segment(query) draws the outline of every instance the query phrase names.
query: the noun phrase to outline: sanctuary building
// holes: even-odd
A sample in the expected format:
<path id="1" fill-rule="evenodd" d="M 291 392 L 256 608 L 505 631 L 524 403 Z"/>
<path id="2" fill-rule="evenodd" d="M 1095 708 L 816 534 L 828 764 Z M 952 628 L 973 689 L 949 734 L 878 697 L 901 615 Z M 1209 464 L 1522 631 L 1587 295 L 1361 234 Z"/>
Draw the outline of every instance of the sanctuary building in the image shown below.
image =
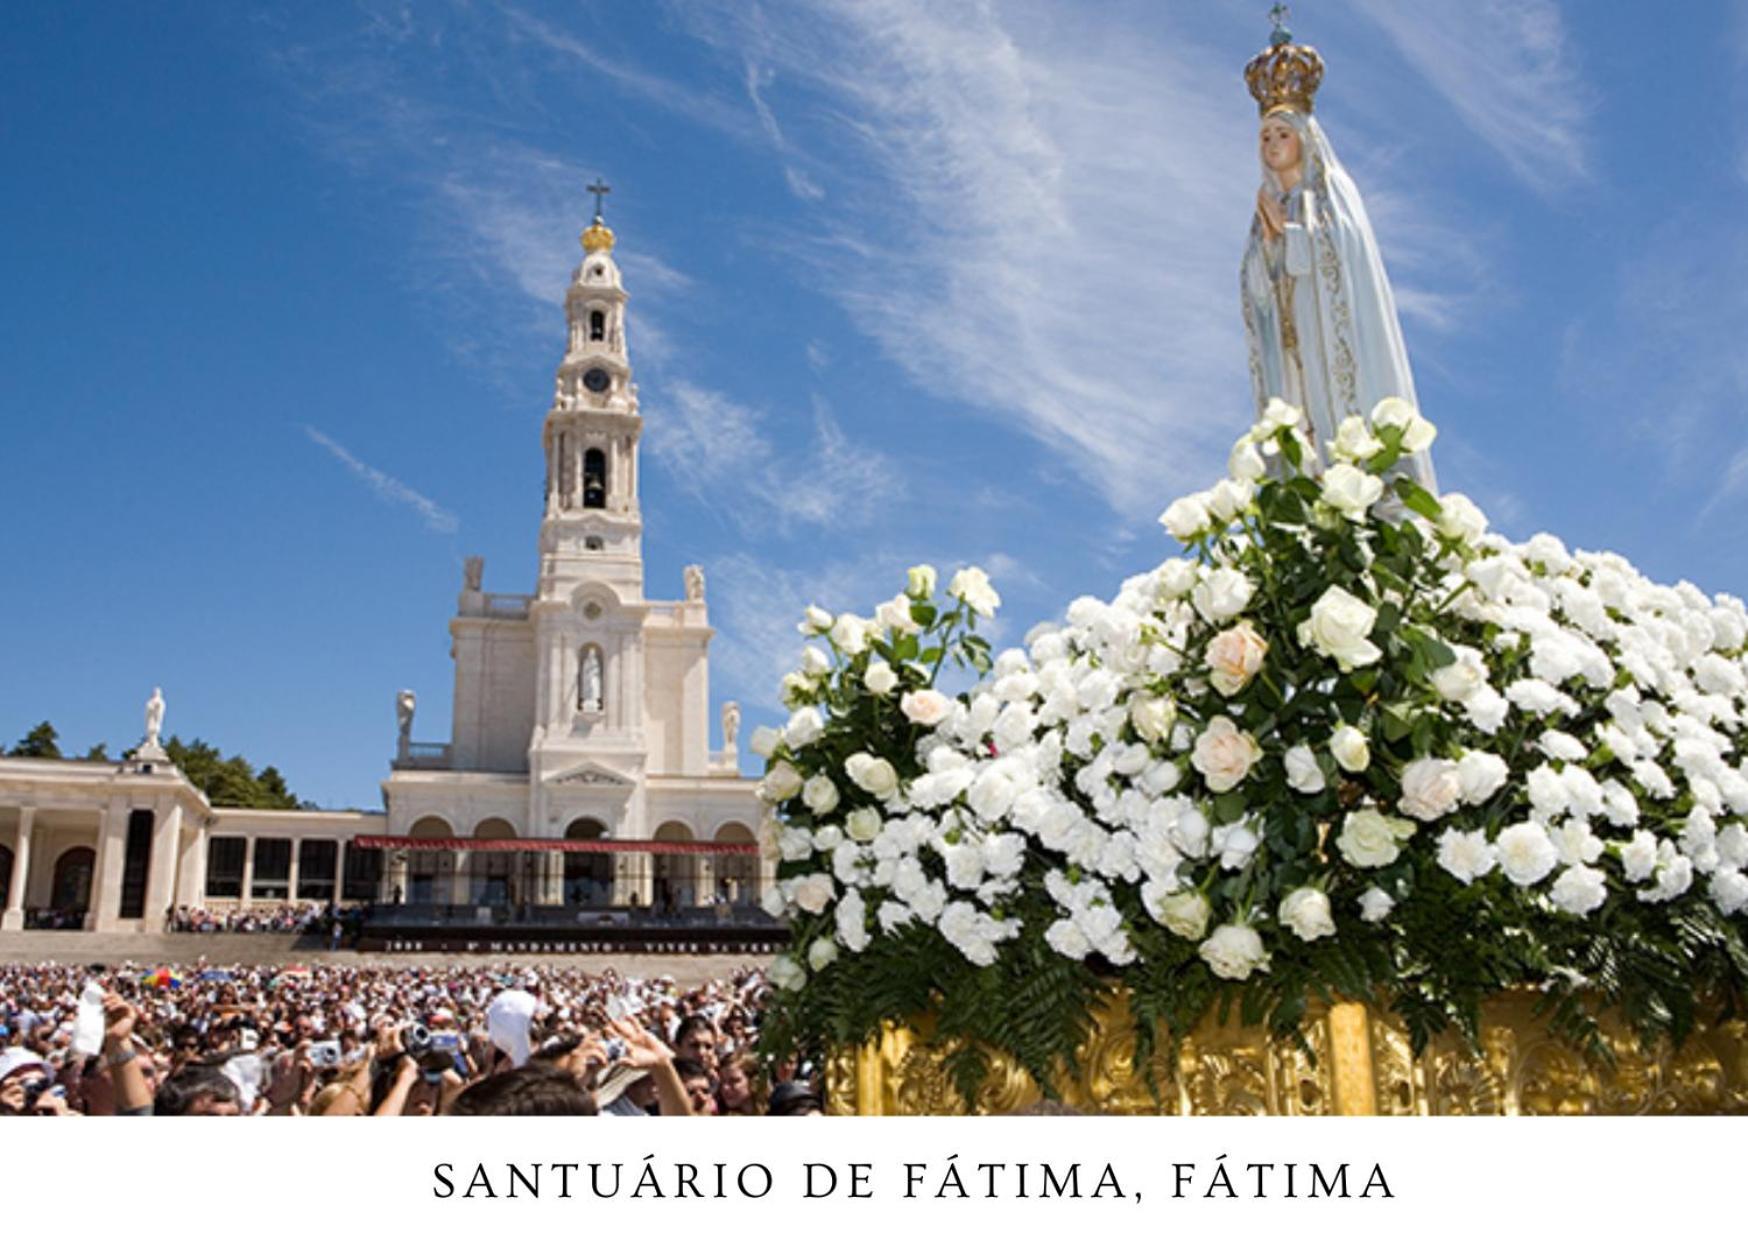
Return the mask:
<path id="1" fill-rule="evenodd" d="M 482 559 L 470 557 L 450 631 L 454 671 L 452 728 L 446 743 L 415 740 L 416 695 L 398 694 L 399 737 L 390 775 L 382 784 L 384 812 L 274 811 L 214 807 L 173 765 L 158 742 L 164 699 L 154 692 L 143 745 L 120 763 L 0 758 L 0 930 L 33 924 L 156 931 L 174 906 L 225 908 L 298 900 L 448 906 L 488 920 L 493 912 L 754 905 L 771 870 L 758 856 L 756 782 L 738 774 L 739 707 L 725 703 L 714 745 L 707 659 L 711 635 L 703 570 L 687 567 L 680 600 L 645 597 L 638 455 L 642 419 L 626 341 L 626 291 L 613 254 L 614 236 L 597 210 L 566 296 L 567 344 L 542 432 L 547 475 L 534 588 L 530 593 L 487 592 Z"/>

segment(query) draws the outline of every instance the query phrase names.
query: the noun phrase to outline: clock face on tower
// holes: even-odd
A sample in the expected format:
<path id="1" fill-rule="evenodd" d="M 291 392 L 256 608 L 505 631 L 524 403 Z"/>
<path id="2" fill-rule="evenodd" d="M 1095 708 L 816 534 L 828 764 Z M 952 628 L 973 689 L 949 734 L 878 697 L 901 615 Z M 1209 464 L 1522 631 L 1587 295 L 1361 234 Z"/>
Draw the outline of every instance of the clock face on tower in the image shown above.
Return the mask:
<path id="1" fill-rule="evenodd" d="M 588 370 L 583 377 L 583 383 L 588 390 L 595 393 L 605 392 L 610 387 L 611 379 L 607 371 L 598 367 Z"/>

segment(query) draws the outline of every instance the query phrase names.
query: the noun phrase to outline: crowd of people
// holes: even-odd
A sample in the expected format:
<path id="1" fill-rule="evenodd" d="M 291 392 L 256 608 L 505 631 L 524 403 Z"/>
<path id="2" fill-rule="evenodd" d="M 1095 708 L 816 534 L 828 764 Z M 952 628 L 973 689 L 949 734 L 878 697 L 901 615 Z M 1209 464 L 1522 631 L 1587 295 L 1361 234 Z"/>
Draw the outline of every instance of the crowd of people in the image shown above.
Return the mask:
<path id="1" fill-rule="evenodd" d="M 166 931 L 184 933 L 267 933 L 300 934 L 329 925 L 333 916 L 331 906 L 318 902 L 299 902 L 215 911 L 197 907 L 178 906 L 170 910 L 166 919 Z"/>
<path id="2" fill-rule="evenodd" d="M 155 1114 L 377 1116 L 466 1114 L 693 1115 L 818 1115 L 823 1101 L 812 1064 L 767 1062 L 756 1053 L 758 1025 L 769 990 L 762 971 L 743 969 L 731 978 L 683 988 L 668 977 L 639 979 L 554 965 L 409 967 L 268 966 L 219 968 L 202 963 L 185 970 L 45 964 L 0 964 L 0 1114 L 46 1116 Z"/>

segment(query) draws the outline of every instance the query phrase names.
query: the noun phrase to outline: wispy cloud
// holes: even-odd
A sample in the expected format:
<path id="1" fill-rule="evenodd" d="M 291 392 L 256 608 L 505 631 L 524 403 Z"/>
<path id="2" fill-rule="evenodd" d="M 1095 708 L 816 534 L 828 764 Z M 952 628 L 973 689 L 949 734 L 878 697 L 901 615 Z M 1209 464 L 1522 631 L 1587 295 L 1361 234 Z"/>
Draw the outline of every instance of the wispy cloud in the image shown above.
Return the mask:
<path id="1" fill-rule="evenodd" d="M 400 480 L 361 460 L 342 445 L 313 427 L 306 425 L 302 427 L 310 440 L 325 449 L 382 500 L 407 507 L 416 512 L 426 527 L 436 533 L 451 534 L 459 530 L 459 521 L 456 516 Z"/>
<path id="2" fill-rule="evenodd" d="M 822 400 L 814 402 L 812 442 L 800 450 L 782 450 L 767 432 L 768 417 L 720 393 L 679 378 L 664 387 L 671 406 L 663 418 L 651 421 L 647 434 L 652 455 L 692 496 L 749 531 L 766 529 L 773 520 L 783 529 L 799 525 L 841 530 L 865 525 L 882 502 L 897 500 L 904 492 L 904 476 L 889 456 L 850 440 Z"/>
<path id="3" fill-rule="evenodd" d="M 1095 492 L 1130 519 L 1149 515 L 1183 489 L 1204 485 L 1252 414 L 1235 277 L 1257 179 L 1253 121 L 1234 86 L 1234 63 L 1155 10 L 1138 26 L 1134 11 L 1061 10 L 1032 3 L 943 7 L 920 0 L 816 0 L 808 4 L 686 5 L 681 16 L 726 55 L 757 58 L 747 83 L 766 128 L 792 158 L 805 141 L 834 190 L 792 243 L 824 289 L 918 386 L 1041 440 Z M 1377 200 L 1406 316 L 1441 332 L 1466 323 L 1488 274 L 1477 246 L 1461 237 L 1423 187 L 1412 193 L 1381 173 L 1365 184 Z M 768 100 L 770 83 L 783 81 L 797 122 L 779 127 Z"/>
<path id="4" fill-rule="evenodd" d="M 1474 131 L 1535 191 L 1548 195 L 1590 176 L 1588 123 L 1594 95 L 1583 79 L 1556 0 L 1442 0 L 1404 5 L 1397 0 L 1356 0 L 1356 6 L 1384 30 L 1402 53 Z"/>
<path id="5" fill-rule="evenodd" d="M 1698 521 L 1703 523 L 1715 510 L 1748 494 L 1748 446 L 1735 452 L 1724 468 L 1722 477 L 1709 499 L 1698 515 Z"/>

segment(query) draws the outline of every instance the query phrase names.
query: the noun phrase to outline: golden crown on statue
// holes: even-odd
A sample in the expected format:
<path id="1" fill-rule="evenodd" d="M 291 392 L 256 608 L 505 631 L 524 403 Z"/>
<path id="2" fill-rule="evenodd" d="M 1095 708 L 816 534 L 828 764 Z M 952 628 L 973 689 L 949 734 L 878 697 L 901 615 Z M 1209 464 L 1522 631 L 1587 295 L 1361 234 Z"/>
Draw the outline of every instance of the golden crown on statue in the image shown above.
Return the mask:
<path id="1" fill-rule="evenodd" d="M 1294 43 L 1290 32 L 1285 27 L 1286 6 L 1276 4 L 1270 15 L 1275 23 L 1269 46 L 1255 56 L 1246 66 L 1244 74 L 1248 88 L 1265 117 L 1277 111 L 1289 109 L 1309 114 L 1313 109 L 1313 100 L 1322 80 L 1325 65 L 1315 48 Z"/>

